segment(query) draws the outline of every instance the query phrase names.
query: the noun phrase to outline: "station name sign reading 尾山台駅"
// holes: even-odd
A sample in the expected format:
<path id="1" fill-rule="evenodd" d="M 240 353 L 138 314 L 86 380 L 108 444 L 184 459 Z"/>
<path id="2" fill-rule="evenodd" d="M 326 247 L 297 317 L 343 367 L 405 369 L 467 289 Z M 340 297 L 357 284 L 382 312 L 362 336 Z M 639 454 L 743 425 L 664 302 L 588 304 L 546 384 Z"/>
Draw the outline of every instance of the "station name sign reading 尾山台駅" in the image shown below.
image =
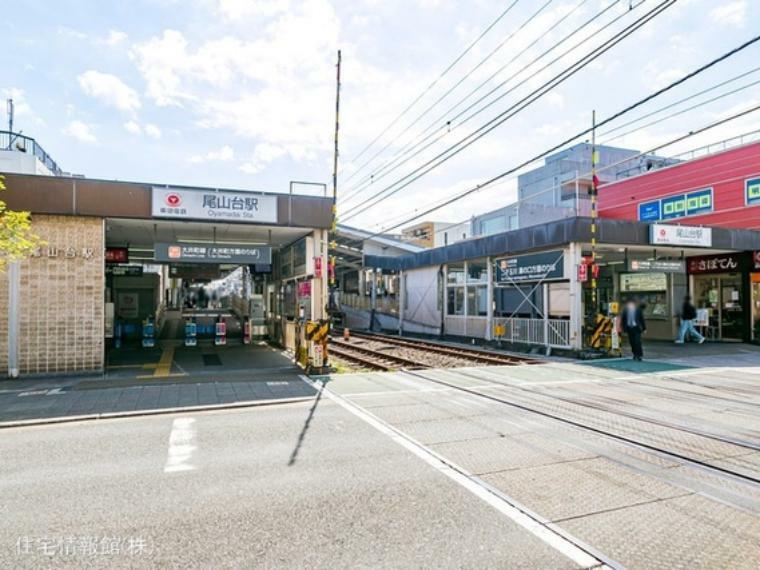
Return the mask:
<path id="1" fill-rule="evenodd" d="M 152 187 L 152 216 L 161 218 L 260 223 L 277 223 L 277 196 L 243 192 Z"/>
<path id="2" fill-rule="evenodd" d="M 271 263 L 271 247 L 240 244 L 202 244 L 180 243 L 155 243 L 154 261 L 165 262 L 221 264 L 238 264 Z"/>
<path id="3" fill-rule="evenodd" d="M 496 282 L 500 284 L 505 283 L 529 281 L 538 281 L 550 279 L 564 279 L 564 255 L 562 251 L 545 252 L 511 257 L 495 260 L 495 272 Z"/>
<path id="4" fill-rule="evenodd" d="M 712 232 L 711 228 L 704 227 L 655 224 L 650 225 L 650 243 L 653 245 L 666 245 L 700 247 L 712 247 Z"/>

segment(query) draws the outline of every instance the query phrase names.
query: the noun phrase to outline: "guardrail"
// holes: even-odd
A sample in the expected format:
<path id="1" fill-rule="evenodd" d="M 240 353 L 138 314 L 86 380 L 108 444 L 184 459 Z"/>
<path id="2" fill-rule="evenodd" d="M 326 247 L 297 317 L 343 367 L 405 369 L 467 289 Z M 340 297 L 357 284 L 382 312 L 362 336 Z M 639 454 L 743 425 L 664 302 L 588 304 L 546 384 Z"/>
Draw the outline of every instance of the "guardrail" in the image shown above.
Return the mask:
<path id="1" fill-rule="evenodd" d="M 4 150 L 28 153 L 33 155 L 49 170 L 55 175 L 59 176 L 62 175 L 63 171 L 44 149 L 32 138 L 21 134 L 3 130 L 0 130 L 0 150 Z"/>
<path id="2" fill-rule="evenodd" d="M 494 325 L 504 326 L 504 333 L 499 339 L 509 342 L 531 344 L 558 348 L 570 348 L 570 321 L 561 319 L 503 318 L 494 318 Z"/>

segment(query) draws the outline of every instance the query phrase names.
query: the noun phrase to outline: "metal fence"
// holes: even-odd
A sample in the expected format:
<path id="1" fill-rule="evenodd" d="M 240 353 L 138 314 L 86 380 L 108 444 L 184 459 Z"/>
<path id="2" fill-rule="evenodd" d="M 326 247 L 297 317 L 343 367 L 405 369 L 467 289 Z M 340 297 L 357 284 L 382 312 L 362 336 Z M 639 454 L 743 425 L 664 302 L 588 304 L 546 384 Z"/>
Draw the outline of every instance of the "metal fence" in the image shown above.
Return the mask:
<path id="1" fill-rule="evenodd" d="M 504 326 L 504 333 L 499 339 L 510 342 L 530 344 L 560 348 L 570 348 L 570 321 L 562 319 L 507 318 L 494 318 L 494 325 Z"/>
<path id="2" fill-rule="evenodd" d="M 371 297 L 352 293 L 341 292 L 338 298 L 338 305 L 356 309 L 367 310 L 371 310 Z M 378 296 L 376 300 L 376 309 L 378 313 L 394 315 L 398 315 L 399 309 L 399 303 L 397 297 L 393 296 Z"/>
<path id="3" fill-rule="evenodd" d="M 0 150 L 6 150 L 18 152 L 22 152 L 34 155 L 43 165 L 55 175 L 62 175 L 62 170 L 50 156 L 33 138 L 8 131 L 0 130 Z"/>

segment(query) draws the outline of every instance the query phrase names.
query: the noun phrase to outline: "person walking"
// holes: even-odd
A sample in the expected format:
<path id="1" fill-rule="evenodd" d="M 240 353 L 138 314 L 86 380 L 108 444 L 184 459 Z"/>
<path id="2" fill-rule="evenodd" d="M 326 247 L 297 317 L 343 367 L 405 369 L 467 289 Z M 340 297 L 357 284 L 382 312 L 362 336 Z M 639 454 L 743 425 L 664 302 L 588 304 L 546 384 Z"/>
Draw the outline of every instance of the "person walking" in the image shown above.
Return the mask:
<path id="1" fill-rule="evenodd" d="M 643 360 L 642 334 L 646 331 L 646 325 L 641 307 L 636 299 L 627 299 L 622 316 L 622 330 L 627 334 L 632 351 L 634 360 L 639 361 Z"/>
<path id="2" fill-rule="evenodd" d="M 696 308 L 694 306 L 691 302 L 691 296 L 685 295 L 680 316 L 680 324 L 677 338 L 674 343 L 680 344 L 684 343 L 688 335 L 695 337 L 698 343 L 701 344 L 705 341 L 705 337 L 698 332 L 695 327 L 694 322 L 697 316 Z"/>

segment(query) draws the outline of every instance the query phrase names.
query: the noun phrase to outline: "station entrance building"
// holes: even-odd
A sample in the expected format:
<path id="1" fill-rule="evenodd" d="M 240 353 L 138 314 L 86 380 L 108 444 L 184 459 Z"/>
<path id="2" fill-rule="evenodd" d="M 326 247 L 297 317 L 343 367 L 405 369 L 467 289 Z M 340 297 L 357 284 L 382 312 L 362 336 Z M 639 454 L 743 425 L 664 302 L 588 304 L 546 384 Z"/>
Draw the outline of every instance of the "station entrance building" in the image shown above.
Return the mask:
<path id="1" fill-rule="evenodd" d="M 31 258 L 10 265 L 0 277 L 0 374 L 9 376 L 96 373 L 104 372 L 112 352 L 129 349 L 158 351 L 155 366 L 162 366 L 161 344 L 189 346 L 217 345 L 241 345 L 257 338 L 270 340 L 291 348 L 295 345 L 296 321 L 300 318 L 317 320 L 326 317 L 328 272 L 327 241 L 332 219 L 332 199 L 322 196 L 252 192 L 6 173 L 4 199 L 10 209 L 32 212 L 32 230 L 43 242 Z"/>

